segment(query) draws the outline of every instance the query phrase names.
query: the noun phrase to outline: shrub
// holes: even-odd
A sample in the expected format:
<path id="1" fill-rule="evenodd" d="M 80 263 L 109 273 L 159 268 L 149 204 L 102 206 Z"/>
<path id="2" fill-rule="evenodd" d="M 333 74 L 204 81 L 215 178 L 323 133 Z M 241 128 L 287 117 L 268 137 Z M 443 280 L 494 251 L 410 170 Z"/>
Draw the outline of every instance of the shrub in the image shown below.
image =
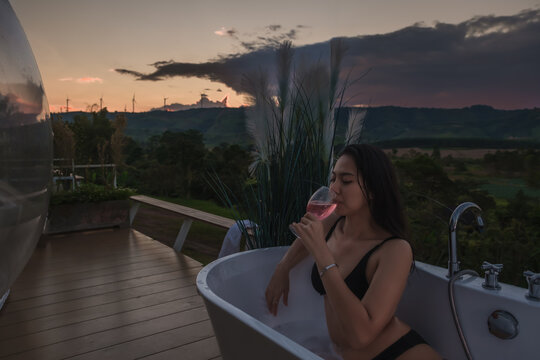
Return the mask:
<path id="1" fill-rule="evenodd" d="M 51 198 L 50 205 L 70 204 L 79 203 L 92 203 L 115 200 L 126 200 L 131 196 L 136 194 L 135 190 L 128 188 L 107 188 L 107 187 L 94 184 L 83 184 L 74 191 L 57 193 L 54 193 Z"/>

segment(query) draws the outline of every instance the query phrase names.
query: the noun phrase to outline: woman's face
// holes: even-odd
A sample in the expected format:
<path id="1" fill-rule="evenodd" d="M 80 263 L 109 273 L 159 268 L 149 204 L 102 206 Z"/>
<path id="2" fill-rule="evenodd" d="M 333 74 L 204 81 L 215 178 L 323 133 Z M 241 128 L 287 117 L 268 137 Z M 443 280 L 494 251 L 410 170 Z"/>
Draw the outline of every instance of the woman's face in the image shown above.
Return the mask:
<path id="1" fill-rule="evenodd" d="M 356 165 L 354 159 L 348 155 L 342 155 L 337 161 L 332 172 L 330 188 L 334 193 L 335 198 L 334 199 L 337 205 L 335 213 L 341 216 L 351 214 L 359 211 L 368 206 L 364 193 L 360 184 L 363 184 L 363 179 L 359 177 Z"/>

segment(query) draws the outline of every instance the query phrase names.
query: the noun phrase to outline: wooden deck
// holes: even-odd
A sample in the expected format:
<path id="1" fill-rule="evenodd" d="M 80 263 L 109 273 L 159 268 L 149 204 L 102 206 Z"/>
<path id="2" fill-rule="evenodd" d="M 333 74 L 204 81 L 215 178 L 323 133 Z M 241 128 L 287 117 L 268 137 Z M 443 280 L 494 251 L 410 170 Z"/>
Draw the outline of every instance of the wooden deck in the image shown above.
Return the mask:
<path id="1" fill-rule="evenodd" d="M 132 229 L 115 229 L 50 237 L 45 247 L 38 247 L 25 269 L 11 289 L 11 294 L 0 313 L 0 359 L 180 359 L 184 360 L 221 359 L 219 349 L 202 298 L 197 294 L 195 280 L 202 264 Z"/>

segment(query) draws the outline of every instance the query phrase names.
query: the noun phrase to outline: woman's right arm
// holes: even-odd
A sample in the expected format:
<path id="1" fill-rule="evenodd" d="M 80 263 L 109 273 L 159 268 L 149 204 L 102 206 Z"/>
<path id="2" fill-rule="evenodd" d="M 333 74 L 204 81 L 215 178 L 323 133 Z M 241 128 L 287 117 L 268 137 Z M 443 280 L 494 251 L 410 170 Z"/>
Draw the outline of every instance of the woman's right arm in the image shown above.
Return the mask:
<path id="1" fill-rule="evenodd" d="M 278 264 L 267 286 L 265 294 L 268 309 L 274 316 L 277 315 L 277 311 L 280 299 L 283 295 L 283 303 L 288 306 L 289 280 L 289 271 L 293 268 L 307 256 L 308 252 L 300 240 L 296 239 Z M 323 227 L 325 232 L 329 231 L 332 225 L 336 222 L 338 217 L 332 214 L 329 217 L 323 220 Z"/>
<path id="2" fill-rule="evenodd" d="M 277 309 L 282 295 L 283 297 L 283 303 L 288 306 L 289 280 L 289 271 L 308 255 L 308 252 L 300 240 L 296 239 L 278 264 L 266 289 L 265 296 L 267 304 L 269 310 L 274 316 L 277 315 Z"/>

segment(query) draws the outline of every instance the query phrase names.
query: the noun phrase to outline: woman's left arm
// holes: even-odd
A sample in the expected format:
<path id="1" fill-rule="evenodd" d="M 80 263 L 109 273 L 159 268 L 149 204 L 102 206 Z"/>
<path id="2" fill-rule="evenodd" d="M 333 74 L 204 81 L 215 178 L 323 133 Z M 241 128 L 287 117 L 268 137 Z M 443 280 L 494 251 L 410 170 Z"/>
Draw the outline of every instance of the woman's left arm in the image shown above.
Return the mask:
<path id="1" fill-rule="evenodd" d="M 349 343 L 352 348 L 362 348 L 371 343 L 391 320 L 394 315 L 406 285 L 412 261 L 412 251 L 409 243 L 404 240 L 393 240 L 388 242 L 377 251 L 377 262 L 375 271 L 365 295 L 361 301 L 350 291 L 337 268 L 332 266 L 325 272 L 322 278 L 328 301 L 334 312 Z M 305 246 L 315 259 L 319 271 L 336 261 L 323 240 L 322 244 L 318 230 L 317 221 L 308 214 L 305 221 L 296 228 L 301 234 L 301 238 Z"/>
<path id="2" fill-rule="evenodd" d="M 412 252 L 409 244 L 404 240 L 393 240 L 386 243 L 378 252 L 378 262 L 368 289 L 362 300 L 358 299 L 349 289 L 338 271 L 328 272 L 322 279 L 327 295 L 328 300 L 348 339 L 349 345 L 353 348 L 362 348 L 371 343 L 381 332 L 394 316 L 401 297 L 406 286 L 412 260 Z M 321 267 L 325 266 L 322 262 Z"/>

